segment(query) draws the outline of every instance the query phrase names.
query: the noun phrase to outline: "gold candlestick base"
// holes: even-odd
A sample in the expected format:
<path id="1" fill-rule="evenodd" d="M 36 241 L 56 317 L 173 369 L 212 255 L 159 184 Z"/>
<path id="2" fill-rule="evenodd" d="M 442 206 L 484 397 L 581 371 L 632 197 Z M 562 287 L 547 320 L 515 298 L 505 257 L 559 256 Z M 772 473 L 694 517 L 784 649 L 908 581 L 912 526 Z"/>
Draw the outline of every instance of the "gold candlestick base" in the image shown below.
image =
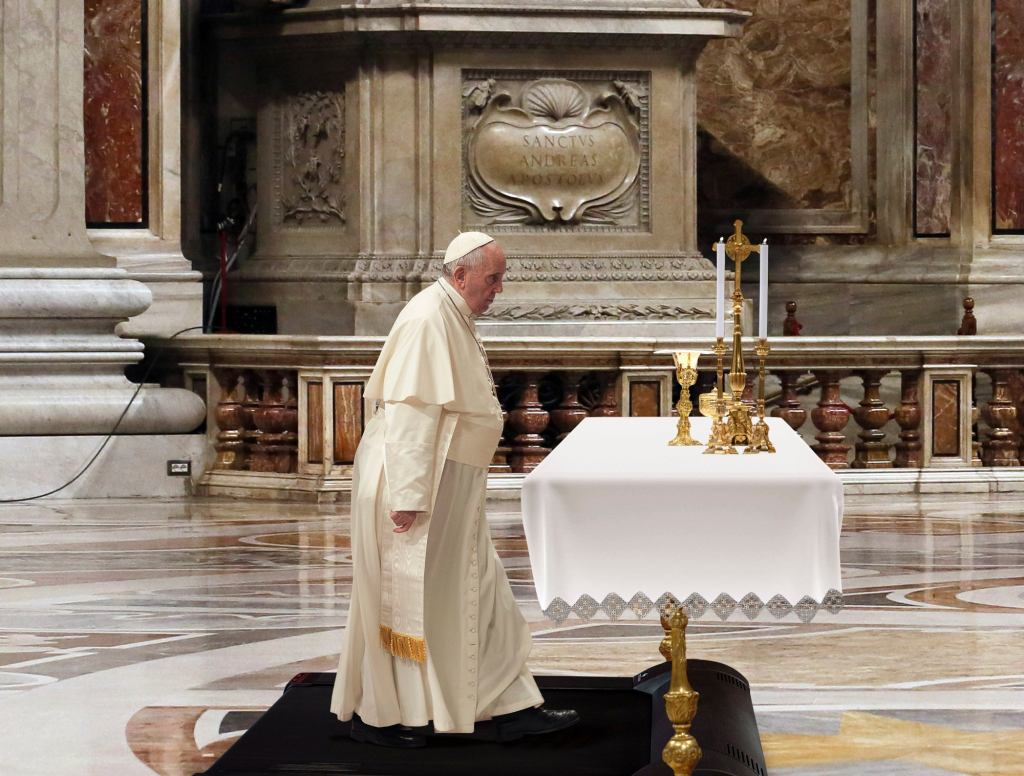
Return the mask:
<path id="1" fill-rule="evenodd" d="M 752 421 L 748 407 L 741 401 L 737 400 L 730 405 L 727 428 L 731 444 L 749 445 L 753 430 Z"/>
<path id="2" fill-rule="evenodd" d="M 720 414 L 713 419 L 709 440 L 703 454 L 737 454 L 737 450 L 732 444 L 732 436 L 730 432 L 728 422 Z"/>
<path id="3" fill-rule="evenodd" d="M 702 444 L 702 443 L 692 438 L 689 418 L 680 417 L 677 427 L 677 433 L 675 437 L 667 443 L 670 446 L 694 446 Z"/>
<path id="4" fill-rule="evenodd" d="M 767 424 L 762 417 L 754 426 L 750 443 L 747 447 L 744 452 L 748 454 L 763 452 L 771 453 L 775 453 L 776 451 L 769 437 Z"/>
<path id="5" fill-rule="evenodd" d="M 677 378 L 681 388 L 680 397 L 676 406 L 678 415 L 677 432 L 675 437 L 668 442 L 668 446 L 693 446 L 703 444 L 692 438 L 691 433 L 690 414 L 693 408 L 689 395 L 689 389 L 695 383 L 697 376 L 696 368 L 701 352 L 697 351 L 675 351 L 673 355 L 677 373 Z"/>

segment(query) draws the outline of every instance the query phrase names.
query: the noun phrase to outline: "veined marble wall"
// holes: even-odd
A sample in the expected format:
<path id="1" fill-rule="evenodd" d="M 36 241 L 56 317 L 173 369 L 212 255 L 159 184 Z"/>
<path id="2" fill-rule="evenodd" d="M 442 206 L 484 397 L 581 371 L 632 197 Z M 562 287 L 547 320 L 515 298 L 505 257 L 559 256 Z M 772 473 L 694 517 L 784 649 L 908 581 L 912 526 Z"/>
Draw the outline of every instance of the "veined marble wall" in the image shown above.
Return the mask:
<path id="1" fill-rule="evenodd" d="M 952 12 L 949 0 L 915 0 L 915 42 L 916 46 L 915 69 L 916 86 L 915 105 L 915 233 L 919 235 L 949 235 L 952 212 L 952 173 L 954 138 L 952 125 L 953 71 L 951 40 Z"/>
<path id="2" fill-rule="evenodd" d="M 994 33 L 993 60 L 994 166 L 994 227 L 996 231 L 1024 231 L 1024 0 L 993 0 L 993 27 Z"/>
<path id="3" fill-rule="evenodd" d="M 146 215 L 146 188 L 144 162 L 144 84 L 143 51 L 144 27 L 143 0 L 85 0 L 85 55 L 84 112 L 86 163 L 86 220 L 91 226 L 144 224 Z"/>
<path id="4" fill-rule="evenodd" d="M 819 0 L 811 4 L 800 0 L 715 0 L 704 4 L 751 11 L 740 39 L 711 41 L 698 61 L 698 117 L 701 145 L 698 163 L 700 205 L 712 209 L 842 209 L 848 207 L 851 181 L 851 4 L 849 0 Z"/>

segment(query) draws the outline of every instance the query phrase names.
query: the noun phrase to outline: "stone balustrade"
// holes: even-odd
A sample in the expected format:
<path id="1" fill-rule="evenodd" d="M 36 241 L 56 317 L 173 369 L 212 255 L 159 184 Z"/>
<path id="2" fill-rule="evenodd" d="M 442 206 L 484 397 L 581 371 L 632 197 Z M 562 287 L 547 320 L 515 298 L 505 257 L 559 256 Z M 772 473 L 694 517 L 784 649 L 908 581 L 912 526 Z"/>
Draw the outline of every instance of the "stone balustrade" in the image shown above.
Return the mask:
<path id="1" fill-rule="evenodd" d="M 1022 466 L 1019 414 L 1024 408 L 1024 343 L 1011 337 L 973 337 L 837 338 L 787 337 L 770 340 L 768 410 L 799 432 L 825 463 L 836 469 L 887 470 Z M 209 435 L 217 460 L 202 482 L 209 492 L 245 493 L 267 489 L 275 495 L 298 494 L 330 498 L 349 489 L 352 464 L 367 412 L 361 395 L 382 343 L 381 338 L 206 335 L 150 342 L 151 347 L 166 345 L 172 354 L 162 360 L 186 375 L 186 384 L 208 386 Z M 492 466 L 494 476 L 529 472 L 586 417 L 670 415 L 677 397 L 670 350 L 712 350 L 710 340 L 485 338 L 506 418 L 505 430 Z M 714 385 L 713 357 L 704 356 L 694 394 Z M 748 388 L 743 398 L 752 401 L 757 364 L 747 352 Z"/>

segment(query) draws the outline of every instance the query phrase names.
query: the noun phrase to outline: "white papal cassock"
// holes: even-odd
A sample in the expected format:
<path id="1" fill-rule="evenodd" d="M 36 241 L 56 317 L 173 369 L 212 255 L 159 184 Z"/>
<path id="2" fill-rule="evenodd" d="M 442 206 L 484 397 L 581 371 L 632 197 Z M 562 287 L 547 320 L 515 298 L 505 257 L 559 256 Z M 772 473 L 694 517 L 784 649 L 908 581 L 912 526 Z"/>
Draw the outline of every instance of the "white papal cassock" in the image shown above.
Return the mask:
<path id="1" fill-rule="evenodd" d="M 422 726 L 432 720 L 437 732 L 472 732 L 475 721 L 541 704 L 543 699 L 525 664 L 532 644 L 529 629 L 514 600 L 504 569 L 493 547 L 484 515 L 487 469 L 502 431 L 501 411 L 468 304 L 443 278 L 414 297 L 399 314 L 366 387 L 365 397 L 378 405 L 357 450 L 353 475 L 352 525 L 353 585 L 347 630 L 330 708 L 344 721 L 356 713 L 368 724 Z M 424 511 L 407 533 L 394 533 L 391 510 Z"/>

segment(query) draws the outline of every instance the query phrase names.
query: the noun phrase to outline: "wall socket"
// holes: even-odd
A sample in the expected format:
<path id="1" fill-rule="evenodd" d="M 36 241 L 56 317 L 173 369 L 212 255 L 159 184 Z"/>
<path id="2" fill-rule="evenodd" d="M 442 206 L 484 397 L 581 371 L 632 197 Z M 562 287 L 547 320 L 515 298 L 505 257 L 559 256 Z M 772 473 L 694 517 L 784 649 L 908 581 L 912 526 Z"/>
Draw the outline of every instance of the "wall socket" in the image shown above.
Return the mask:
<path id="1" fill-rule="evenodd" d="M 167 460 L 167 475 L 172 476 L 187 477 L 191 476 L 191 460 Z"/>

